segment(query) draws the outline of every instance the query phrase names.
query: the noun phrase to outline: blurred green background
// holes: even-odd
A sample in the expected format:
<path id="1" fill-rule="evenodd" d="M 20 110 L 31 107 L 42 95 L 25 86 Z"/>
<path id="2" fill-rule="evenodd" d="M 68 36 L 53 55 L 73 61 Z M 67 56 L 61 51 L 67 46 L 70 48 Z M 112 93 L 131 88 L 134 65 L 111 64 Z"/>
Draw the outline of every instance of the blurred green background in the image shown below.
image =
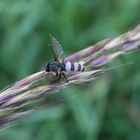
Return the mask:
<path id="1" fill-rule="evenodd" d="M 97 42 L 106 38 L 113 38 L 131 29 L 140 23 L 140 0 L 110 0 L 108 1 L 102 0 L 24 0 L 0 0 L 0 87 L 1 89 L 10 84 L 27 76 L 40 70 L 43 64 L 51 60 L 52 58 L 51 51 L 48 45 L 48 37 L 49 33 L 53 34 L 61 43 L 63 47 L 65 57 L 72 53 L 83 49 Z M 53 95 L 56 101 L 44 109 L 40 110 L 21 120 L 14 126 L 0 133 L 0 140 L 139 140 L 140 138 L 140 64 L 139 66 L 140 58 L 139 52 L 135 52 L 118 58 L 109 65 L 110 67 L 132 61 L 135 62 L 131 65 L 117 68 L 112 70 L 103 76 L 92 82 L 78 86 L 77 85 L 71 86 Z"/>

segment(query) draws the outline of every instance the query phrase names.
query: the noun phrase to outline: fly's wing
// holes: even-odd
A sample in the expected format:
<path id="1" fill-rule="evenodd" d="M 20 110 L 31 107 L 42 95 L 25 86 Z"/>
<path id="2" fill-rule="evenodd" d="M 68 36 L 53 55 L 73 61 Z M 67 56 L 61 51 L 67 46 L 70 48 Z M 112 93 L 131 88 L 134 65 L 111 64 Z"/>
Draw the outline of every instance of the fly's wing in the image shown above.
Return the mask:
<path id="1" fill-rule="evenodd" d="M 50 38 L 50 44 L 52 49 L 54 60 L 57 61 L 62 62 L 63 58 L 63 50 L 60 43 L 56 40 L 56 38 L 51 35 L 49 36 Z"/>

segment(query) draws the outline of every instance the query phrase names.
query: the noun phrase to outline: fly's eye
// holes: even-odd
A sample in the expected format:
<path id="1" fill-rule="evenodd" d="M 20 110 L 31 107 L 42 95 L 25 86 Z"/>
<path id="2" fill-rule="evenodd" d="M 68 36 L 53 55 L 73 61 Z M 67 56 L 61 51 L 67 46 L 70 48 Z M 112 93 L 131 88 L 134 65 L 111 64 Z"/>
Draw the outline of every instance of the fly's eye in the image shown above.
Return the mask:
<path id="1" fill-rule="evenodd" d="M 48 72 L 50 71 L 49 66 L 49 64 L 47 64 L 43 66 L 43 69 Z"/>

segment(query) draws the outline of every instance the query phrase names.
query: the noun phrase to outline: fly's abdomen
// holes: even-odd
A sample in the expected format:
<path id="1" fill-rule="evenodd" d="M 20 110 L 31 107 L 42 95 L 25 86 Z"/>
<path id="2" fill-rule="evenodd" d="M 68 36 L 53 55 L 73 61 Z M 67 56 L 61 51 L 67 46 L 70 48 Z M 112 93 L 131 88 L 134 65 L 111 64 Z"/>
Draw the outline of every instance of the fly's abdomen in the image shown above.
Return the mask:
<path id="1" fill-rule="evenodd" d="M 84 71 L 84 65 L 82 63 L 78 62 L 73 62 L 75 63 L 69 62 L 65 62 L 67 63 L 62 64 L 62 70 L 68 72 L 72 71 L 76 72 L 80 72 Z"/>

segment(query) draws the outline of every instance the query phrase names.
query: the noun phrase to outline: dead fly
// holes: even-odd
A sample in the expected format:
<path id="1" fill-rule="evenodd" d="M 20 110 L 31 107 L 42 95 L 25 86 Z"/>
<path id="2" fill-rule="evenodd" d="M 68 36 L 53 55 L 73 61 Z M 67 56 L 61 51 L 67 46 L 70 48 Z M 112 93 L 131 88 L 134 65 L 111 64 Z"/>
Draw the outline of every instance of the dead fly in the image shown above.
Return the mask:
<path id="1" fill-rule="evenodd" d="M 64 62 L 63 55 L 63 51 L 61 45 L 54 37 L 50 35 L 49 38 L 50 36 L 50 45 L 52 49 L 54 60 L 48 63 L 44 66 L 45 71 L 48 72 L 54 72 L 56 73 L 56 77 L 59 79 L 60 79 L 62 75 L 66 81 L 67 83 L 68 81 L 68 80 L 64 72 L 72 72 L 70 71 L 76 72 L 80 72 L 84 71 L 84 65 L 82 63 L 78 62 Z"/>

